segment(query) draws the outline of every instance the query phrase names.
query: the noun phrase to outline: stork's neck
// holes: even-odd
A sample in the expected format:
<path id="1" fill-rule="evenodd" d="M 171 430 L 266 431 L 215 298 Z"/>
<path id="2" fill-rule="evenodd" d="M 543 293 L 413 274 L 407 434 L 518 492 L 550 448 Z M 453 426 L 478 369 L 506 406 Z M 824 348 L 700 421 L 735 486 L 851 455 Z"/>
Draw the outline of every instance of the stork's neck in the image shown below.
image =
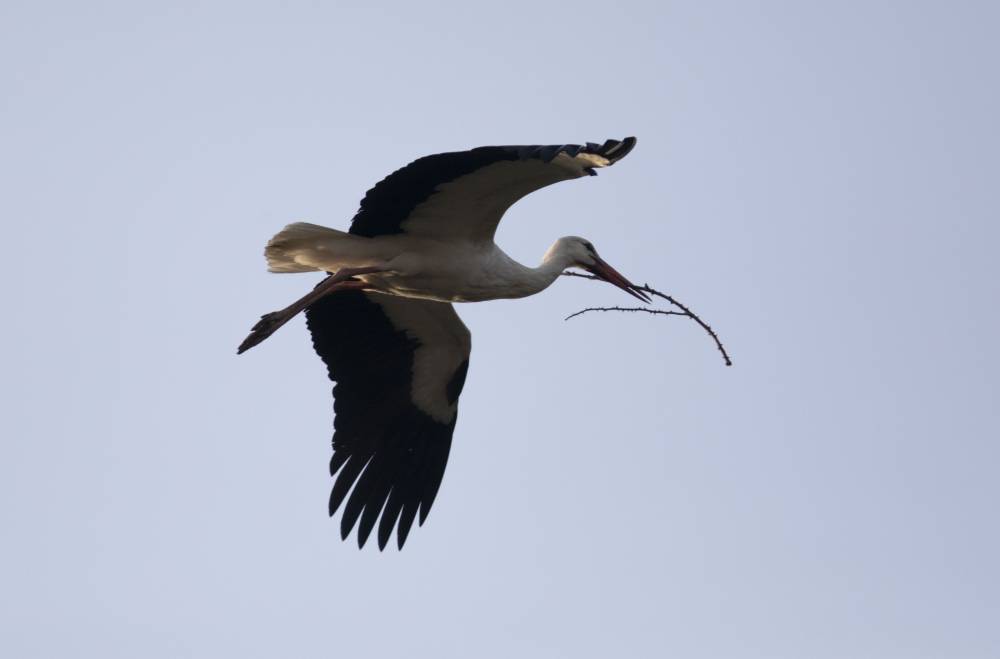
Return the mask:
<path id="1" fill-rule="evenodd" d="M 534 268 L 523 265 L 504 253 L 499 247 L 494 246 L 488 256 L 478 258 L 470 268 L 472 272 L 471 276 L 462 276 L 462 288 L 439 298 L 452 301 L 477 301 L 504 298 L 521 298 L 536 294 L 549 287 L 559 276 L 564 269 L 572 265 L 573 260 L 564 254 L 548 252 L 539 266 Z"/>
<path id="2" fill-rule="evenodd" d="M 564 270 L 572 265 L 573 259 L 562 253 L 555 253 L 551 252 L 546 253 L 540 265 L 534 268 L 520 266 L 521 270 L 519 278 L 521 291 L 519 297 L 533 295 L 546 289 L 557 279 Z"/>

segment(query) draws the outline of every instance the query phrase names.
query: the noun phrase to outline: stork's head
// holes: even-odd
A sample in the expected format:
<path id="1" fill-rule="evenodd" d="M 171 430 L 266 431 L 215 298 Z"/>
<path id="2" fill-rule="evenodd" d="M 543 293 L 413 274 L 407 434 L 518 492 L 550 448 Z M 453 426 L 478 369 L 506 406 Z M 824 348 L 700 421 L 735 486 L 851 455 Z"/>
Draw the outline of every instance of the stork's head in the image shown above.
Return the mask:
<path id="1" fill-rule="evenodd" d="M 633 296 L 647 303 L 651 302 L 650 298 L 611 266 L 597 255 L 596 250 L 591 242 L 583 238 L 575 236 L 569 236 L 558 239 L 550 250 L 546 258 L 560 256 L 565 264 L 563 267 L 575 267 L 585 270 L 593 275 L 618 287 Z"/>

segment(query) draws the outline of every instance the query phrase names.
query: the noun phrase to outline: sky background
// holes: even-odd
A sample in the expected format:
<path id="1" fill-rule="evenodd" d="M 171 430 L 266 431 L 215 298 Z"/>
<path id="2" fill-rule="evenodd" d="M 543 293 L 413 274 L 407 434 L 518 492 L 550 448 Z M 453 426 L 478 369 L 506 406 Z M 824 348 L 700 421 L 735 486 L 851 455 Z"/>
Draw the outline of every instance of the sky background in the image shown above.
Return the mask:
<path id="1" fill-rule="evenodd" d="M 998 259 L 1000 6 L 993 2 L 512 2 L 50 3 L 6 1 L 0 5 L 0 216 L 3 222 L 2 439 L 0 446 L 0 654 L 10 657 L 377 657 L 994 658 L 1000 656 L 1000 453 Z M 624 275 L 677 296 L 717 328 L 736 364 L 726 369 L 707 335 L 686 319 L 609 314 L 562 320 L 584 306 L 630 302 L 613 287 L 565 279 L 535 298 L 460 306 L 475 345 L 450 461 L 434 511 L 401 552 L 340 542 L 337 522 L 326 517 L 332 388 L 299 319 L 239 359 L 234 349 L 258 316 L 304 294 L 318 276 L 266 274 L 262 246 L 285 223 L 306 220 L 345 229 L 365 189 L 420 155 L 489 144 L 576 143 L 635 134 L 639 146 L 617 167 L 537 192 L 511 209 L 497 235 L 503 249 L 532 265 L 561 234 L 585 235 Z"/>

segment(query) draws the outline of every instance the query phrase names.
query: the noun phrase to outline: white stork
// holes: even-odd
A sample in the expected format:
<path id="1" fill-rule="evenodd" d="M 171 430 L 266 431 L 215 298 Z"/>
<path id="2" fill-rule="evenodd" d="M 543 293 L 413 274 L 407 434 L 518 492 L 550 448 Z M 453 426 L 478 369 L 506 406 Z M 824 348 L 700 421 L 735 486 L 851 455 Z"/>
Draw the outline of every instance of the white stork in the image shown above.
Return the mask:
<path id="1" fill-rule="evenodd" d="M 238 349 L 239 354 L 259 343 L 303 309 L 316 351 L 325 363 L 333 386 L 335 415 L 331 475 L 337 476 L 328 505 L 331 517 L 346 499 L 340 532 L 345 540 L 359 520 L 358 543 L 362 548 L 378 521 L 378 545 L 382 550 L 396 527 L 398 548 L 402 548 L 417 514 L 422 525 L 432 505 L 444 473 L 457 416 L 457 402 L 465 381 L 471 345 L 470 334 L 450 303 L 525 297 L 547 289 L 567 267 L 579 267 L 647 302 L 646 295 L 599 257 L 590 241 L 572 236 L 560 238 L 550 247 L 537 268 L 526 267 L 509 257 L 492 240 L 504 211 L 525 195 L 554 183 L 597 173 L 594 169 L 612 165 L 630 152 L 637 140 L 632 137 L 599 145 L 497 146 L 426 156 L 391 174 L 366 193 L 347 233 L 307 223 L 290 224 L 268 243 L 265 252 L 270 272 L 332 272 L 310 293 L 283 310 L 264 315 Z"/>

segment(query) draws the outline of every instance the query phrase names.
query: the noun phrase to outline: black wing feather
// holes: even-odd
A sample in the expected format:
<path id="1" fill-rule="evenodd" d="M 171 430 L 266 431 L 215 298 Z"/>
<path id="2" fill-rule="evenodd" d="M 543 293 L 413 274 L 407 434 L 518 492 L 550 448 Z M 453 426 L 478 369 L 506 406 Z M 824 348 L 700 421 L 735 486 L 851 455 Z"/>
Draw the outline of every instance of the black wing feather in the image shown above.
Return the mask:
<path id="1" fill-rule="evenodd" d="M 392 173 L 367 192 L 351 224 L 350 233 L 367 237 L 403 233 L 402 225 L 415 207 L 429 198 L 439 186 L 498 162 L 509 161 L 539 160 L 550 163 L 560 152 L 574 157 L 581 153 L 593 154 L 608 158 L 613 164 L 630 152 L 636 142 L 634 136 L 621 140 L 608 140 L 603 144 L 588 143 L 584 145 L 560 145 L 484 146 L 465 151 L 435 154 L 423 157 Z M 597 173 L 590 169 L 588 173 Z"/>
<path id="2" fill-rule="evenodd" d="M 361 291 L 342 291 L 319 300 L 305 311 L 315 349 L 327 366 L 330 377 L 336 383 L 333 389 L 335 415 L 331 474 L 337 477 L 332 490 L 329 509 L 331 517 L 346 500 L 340 526 L 345 539 L 360 519 L 357 538 L 361 547 L 378 524 L 378 546 L 384 549 L 398 520 L 397 541 L 402 548 L 419 507 L 421 524 L 433 504 L 447 464 L 455 422 L 441 423 L 415 406 L 410 398 L 414 350 L 421 346 L 417 340 L 394 327 L 382 308 Z M 454 403 L 461 391 L 468 366 L 466 359 L 442 388 L 441 395 Z"/>

